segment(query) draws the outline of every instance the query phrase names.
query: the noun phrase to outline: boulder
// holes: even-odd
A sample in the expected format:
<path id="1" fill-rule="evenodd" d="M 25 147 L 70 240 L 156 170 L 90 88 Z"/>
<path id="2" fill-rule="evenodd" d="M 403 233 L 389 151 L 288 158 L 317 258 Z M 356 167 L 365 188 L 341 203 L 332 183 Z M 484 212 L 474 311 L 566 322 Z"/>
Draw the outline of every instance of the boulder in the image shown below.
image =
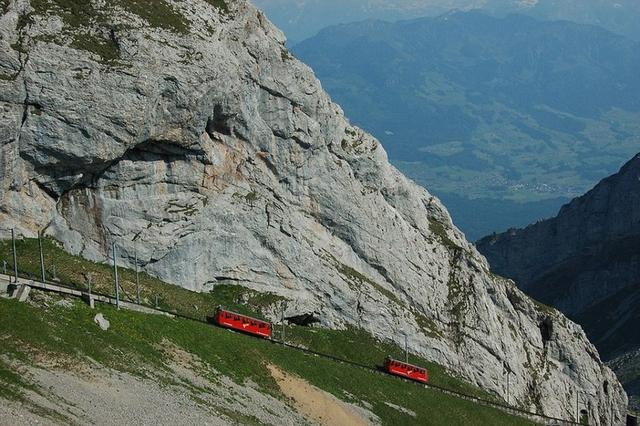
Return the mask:
<path id="1" fill-rule="evenodd" d="M 94 321 L 102 330 L 106 331 L 108 330 L 110 326 L 110 322 L 104 317 L 102 313 L 95 314 Z"/>

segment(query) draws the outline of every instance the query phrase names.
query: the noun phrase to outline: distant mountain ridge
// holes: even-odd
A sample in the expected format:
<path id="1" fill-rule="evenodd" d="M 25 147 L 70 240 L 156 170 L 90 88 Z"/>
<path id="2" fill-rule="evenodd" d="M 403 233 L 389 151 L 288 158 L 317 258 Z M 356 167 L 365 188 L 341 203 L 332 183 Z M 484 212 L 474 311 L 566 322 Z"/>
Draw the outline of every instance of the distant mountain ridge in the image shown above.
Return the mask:
<path id="1" fill-rule="evenodd" d="M 640 331 L 637 326 L 640 322 L 640 153 L 630 161 L 616 174 L 603 180 L 592 190 L 563 207 L 557 217 L 531 225 L 523 229 L 514 229 L 502 234 L 488 236 L 477 243 L 477 247 L 488 259 L 494 272 L 512 278 L 531 296 L 562 311 L 582 325 L 605 359 L 619 358 L 614 362 L 632 387 L 627 390 L 634 393 L 638 403 L 640 376 Z M 636 366 L 635 374 L 629 366 L 630 361 Z"/>
<path id="2" fill-rule="evenodd" d="M 640 41 L 640 26 L 636 25 L 640 17 L 640 2 L 633 0 L 565 0 L 561 1 L 553 0 L 414 0 L 410 1 L 398 0 L 256 0 L 257 6 L 263 9 L 278 26 L 283 29 L 289 38 L 295 43 L 312 36 L 325 27 L 337 24 L 357 21 L 365 19 L 377 19 L 396 20 L 412 18 L 418 16 L 435 16 L 454 10 L 467 10 L 479 9 L 498 16 L 514 13 L 526 14 L 547 20 L 566 20 L 578 23 L 597 25 L 617 33 Z"/>
<path id="3" fill-rule="evenodd" d="M 637 149 L 640 131 L 640 82 L 636 75 L 640 65 L 640 44 L 597 27 L 566 22 L 547 22 L 521 15 L 498 18 L 475 12 L 454 12 L 435 18 L 419 18 L 402 22 L 366 21 L 332 27 L 293 47 L 294 53 L 313 68 L 327 90 L 342 106 L 355 122 L 380 138 L 394 163 L 406 174 L 444 198 L 447 193 L 471 199 L 489 199 L 528 202 L 557 199 L 556 209 L 566 200 L 584 192 L 601 178 L 616 171 Z M 459 211 L 474 210 L 474 203 L 470 202 L 458 211 L 452 209 L 453 218 L 472 239 L 493 231 L 527 223 L 555 213 L 550 209 L 546 216 L 506 219 L 500 228 L 483 228 L 481 223 L 458 223 Z M 504 213 L 498 208 L 489 215 L 499 217 Z"/>

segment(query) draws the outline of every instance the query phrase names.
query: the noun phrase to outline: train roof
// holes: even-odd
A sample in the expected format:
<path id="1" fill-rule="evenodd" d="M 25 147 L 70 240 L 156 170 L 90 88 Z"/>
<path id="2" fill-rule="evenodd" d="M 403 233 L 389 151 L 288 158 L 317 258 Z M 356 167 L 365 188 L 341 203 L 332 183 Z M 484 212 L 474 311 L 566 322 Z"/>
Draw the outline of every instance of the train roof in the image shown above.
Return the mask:
<path id="1" fill-rule="evenodd" d="M 222 306 L 218 306 L 217 309 L 218 312 L 223 312 L 239 316 L 257 321 L 270 324 L 270 322 L 265 320 L 260 319 L 244 314 L 243 314 L 226 309 Z"/>
<path id="2" fill-rule="evenodd" d="M 428 370 L 424 367 L 423 367 L 412 364 L 402 361 L 395 359 L 389 356 L 388 355 L 387 360 L 390 361 L 395 362 L 401 364 L 405 366 L 411 367 L 422 370 Z"/>

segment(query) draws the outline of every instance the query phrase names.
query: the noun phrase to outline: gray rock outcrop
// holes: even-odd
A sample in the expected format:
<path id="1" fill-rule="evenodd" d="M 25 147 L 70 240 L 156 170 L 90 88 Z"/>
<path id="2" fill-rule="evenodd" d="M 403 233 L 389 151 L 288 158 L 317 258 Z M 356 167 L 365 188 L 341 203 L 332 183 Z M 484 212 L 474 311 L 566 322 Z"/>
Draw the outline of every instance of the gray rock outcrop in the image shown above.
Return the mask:
<path id="1" fill-rule="evenodd" d="M 639 257 L 631 250 L 610 250 L 613 243 L 624 245 L 624 241 L 640 237 L 640 154 L 624 165 L 618 173 L 605 179 L 585 195 L 573 200 L 562 208 L 556 217 L 533 224 L 523 229 L 512 229 L 504 233 L 485 237 L 476 245 L 489 260 L 493 270 L 515 279 L 519 287 L 544 297 L 544 293 L 550 292 L 556 283 L 552 283 L 549 276 L 554 268 L 556 277 L 563 266 L 565 270 L 573 265 L 575 270 L 583 274 L 592 274 L 590 263 L 607 252 L 611 255 L 630 255 L 630 267 L 636 266 L 637 271 Z M 610 271 L 623 276 L 612 277 L 608 286 L 599 285 L 603 277 L 583 277 L 570 284 L 565 282 L 562 289 L 555 289 L 570 294 L 571 300 L 556 300 L 562 310 L 572 314 L 600 301 L 624 287 L 634 284 L 620 278 L 636 275 L 629 271 Z M 613 289 L 609 285 L 621 286 Z M 587 257 L 592 259 L 586 264 Z"/>
<path id="2" fill-rule="evenodd" d="M 559 309 L 582 325 L 605 359 L 633 360 L 623 355 L 640 347 L 640 245 L 640 155 L 637 155 L 620 169 L 618 173 L 605 179 L 583 196 L 575 199 L 561 209 L 557 217 L 534 224 L 524 229 L 514 229 L 502 234 L 486 237 L 478 242 L 478 248 L 489 260 L 493 271 L 516 280 L 519 286 L 533 297 Z M 640 379 L 640 374 L 624 374 L 630 388 L 638 398 L 637 385 L 632 385 Z"/>
<path id="3" fill-rule="evenodd" d="M 371 136 L 349 124 L 339 107 L 329 99 L 310 70 L 286 51 L 283 34 L 246 0 L 155 1 L 151 11 L 131 1 L 86 2 L 76 10 L 66 8 L 66 3 L 11 0 L 0 4 L 5 10 L 0 22 L 0 223 L 30 236 L 43 227 L 70 251 L 94 260 L 105 260 L 114 240 L 124 263 L 133 264 L 134 244 L 145 270 L 165 280 L 195 291 L 207 291 L 220 282 L 232 281 L 256 290 L 272 292 L 288 298 L 286 316 L 314 313 L 326 327 L 360 326 L 378 337 L 403 342 L 408 335 L 410 349 L 444 365 L 494 394 L 506 394 L 505 366 L 511 370 L 511 403 L 550 415 L 575 419 L 576 390 L 587 392 L 584 403 L 593 424 L 621 424 L 627 396 L 580 328 L 557 312 L 534 304 L 510 282 L 490 274 L 485 260 L 453 225 L 442 203 L 389 166 L 383 147 Z"/>

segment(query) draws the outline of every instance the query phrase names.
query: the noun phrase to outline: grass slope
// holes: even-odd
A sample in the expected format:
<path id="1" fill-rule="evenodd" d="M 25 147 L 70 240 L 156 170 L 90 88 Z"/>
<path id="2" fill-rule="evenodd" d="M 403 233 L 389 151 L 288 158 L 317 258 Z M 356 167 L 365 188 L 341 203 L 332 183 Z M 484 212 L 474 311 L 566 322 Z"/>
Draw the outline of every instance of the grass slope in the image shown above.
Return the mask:
<path id="1" fill-rule="evenodd" d="M 183 320 L 171 320 L 115 311 L 108 307 L 99 307 L 110 318 L 114 315 L 124 320 L 115 323 L 107 334 L 98 333 L 91 321 L 93 312 L 80 305 L 69 311 L 50 308 L 41 317 L 30 307 L 2 301 L 0 312 L 0 333 L 3 351 L 7 350 L 22 360 L 28 360 L 29 348 L 66 354 L 79 352 L 82 357 L 88 356 L 107 366 L 135 373 L 141 365 L 163 367 L 163 357 L 155 346 L 165 337 L 186 349 L 212 362 L 216 369 L 241 381 L 249 377 L 259 381 L 262 373 L 252 371 L 257 367 L 252 360 L 247 367 L 242 362 L 226 364 L 225 357 L 219 354 L 212 358 L 203 354 L 214 346 L 221 352 L 230 347 L 238 348 L 239 353 L 259 353 L 260 360 L 273 353 L 282 354 L 282 348 L 227 333 L 209 326 Z M 195 293 L 163 282 L 145 273 L 139 273 L 141 298 L 144 303 L 154 305 L 157 296 L 161 308 L 202 321 L 208 321 L 217 306 L 222 305 L 233 310 L 258 317 L 264 317 L 263 312 L 288 301 L 276 295 L 259 293 L 244 287 L 224 283 L 217 285 L 210 294 Z M 404 351 L 395 344 L 379 341 L 360 329 L 332 330 L 294 326 L 286 326 L 287 342 L 369 366 L 379 366 L 387 354 L 402 359 Z M 87 288 L 87 275 L 92 275 L 92 291 L 113 295 L 113 270 L 110 265 L 92 262 L 65 252 L 55 240 L 42 239 L 47 278 L 51 282 L 54 267 L 57 282 L 83 289 Z M 411 355 L 410 362 L 428 367 L 430 374 L 430 382 L 435 385 L 488 399 L 497 400 L 494 396 L 466 382 L 436 363 Z M 20 276 L 36 278 L 40 276 L 38 239 L 23 239 L 15 242 Z M 323 377 L 322 370 L 305 372 L 305 363 L 309 363 L 309 358 L 299 354 L 293 357 L 302 357 L 294 370 L 285 363 L 279 363 L 283 368 L 301 375 L 320 387 L 343 397 L 342 379 Z M 125 299 L 135 300 L 135 271 L 120 267 L 119 273 Z M 13 271 L 11 241 L 0 241 L 0 264 L 5 259 L 8 271 Z M 367 385 L 358 393 L 347 391 L 373 400 L 387 394 L 375 393 Z M 349 376 L 360 375 L 374 381 L 384 379 L 349 366 Z M 212 340 L 204 333 L 212 333 L 226 342 L 222 346 L 209 344 Z M 274 382 L 262 376 L 264 389 L 275 391 Z M 455 405 L 462 400 L 440 395 L 451 405 Z M 8 371 L 5 378 L 0 364 L 0 373 L 5 381 L 12 381 Z M 77 335 L 81 335 L 86 341 L 76 341 Z M 331 371 L 338 367 L 323 365 Z M 229 355 L 228 362 L 235 360 L 234 355 Z M 424 391 L 413 389 L 410 393 Z M 240 339 L 232 342 L 225 339 Z"/>
<path id="2" fill-rule="evenodd" d="M 261 391 L 284 399 L 277 385 L 265 368 L 265 364 L 275 364 L 284 370 L 302 377 L 314 385 L 344 400 L 355 402 L 366 401 L 385 424 L 421 425 L 462 424 L 517 425 L 529 423 L 500 412 L 389 377 L 347 365 L 295 351 L 267 341 L 238 334 L 197 322 L 116 310 L 110 306 L 100 306 L 99 310 L 111 321 L 111 328 L 104 333 L 91 321 L 96 312 L 77 300 L 70 308 L 56 305 L 40 308 L 10 300 L 0 299 L 0 343 L 2 359 L 13 358 L 29 363 L 35 358 L 62 359 L 74 364 L 89 363 L 88 358 L 108 367 L 154 379 L 153 371 L 168 371 L 162 347 L 169 341 L 188 352 L 197 356 L 221 373 L 240 383 L 250 379 L 259 385 Z M 21 400 L 22 388 L 30 385 L 0 363 L 0 398 Z M 329 338 L 338 341 L 338 350 L 351 356 L 360 351 L 365 343 L 359 342 L 350 347 L 337 333 Z M 385 404 L 385 401 L 415 411 L 416 417 L 405 414 Z"/>
<path id="3" fill-rule="evenodd" d="M 219 305 L 238 312 L 262 318 L 265 310 L 287 302 L 284 298 L 273 294 L 256 292 L 245 287 L 223 283 L 216 285 L 211 293 L 195 293 L 164 282 L 145 273 L 139 273 L 141 301 L 148 305 L 154 305 L 157 297 L 159 308 L 202 321 L 208 321 Z M 300 345 L 310 349 L 368 365 L 380 364 L 387 354 L 401 359 L 405 353 L 396 344 L 378 341 L 362 330 L 350 329 L 341 331 L 313 328 L 286 326 L 285 331 L 287 342 Z M 43 239 L 43 250 L 47 280 L 52 281 L 54 265 L 56 282 L 86 290 L 88 274 L 92 275 L 92 291 L 114 296 L 113 270 L 111 265 L 92 262 L 64 251 L 57 242 L 51 239 Z M 497 398 L 456 377 L 440 365 L 418 357 L 411 356 L 409 361 L 429 367 L 431 384 L 489 399 Z M 15 242 L 20 275 L 26 278 L 40 278 L 38 239 L 22 239 Z M 135 271 L 119 267 L 119 275 L 124 300 L 135 301 L 136 296 Z M 9 274 L 13 269 L 11 241 L 0 241 L 0 263 L 5 259 Z M 279 337 L 281 327 L 277 326 L 275 331 Z"/>

